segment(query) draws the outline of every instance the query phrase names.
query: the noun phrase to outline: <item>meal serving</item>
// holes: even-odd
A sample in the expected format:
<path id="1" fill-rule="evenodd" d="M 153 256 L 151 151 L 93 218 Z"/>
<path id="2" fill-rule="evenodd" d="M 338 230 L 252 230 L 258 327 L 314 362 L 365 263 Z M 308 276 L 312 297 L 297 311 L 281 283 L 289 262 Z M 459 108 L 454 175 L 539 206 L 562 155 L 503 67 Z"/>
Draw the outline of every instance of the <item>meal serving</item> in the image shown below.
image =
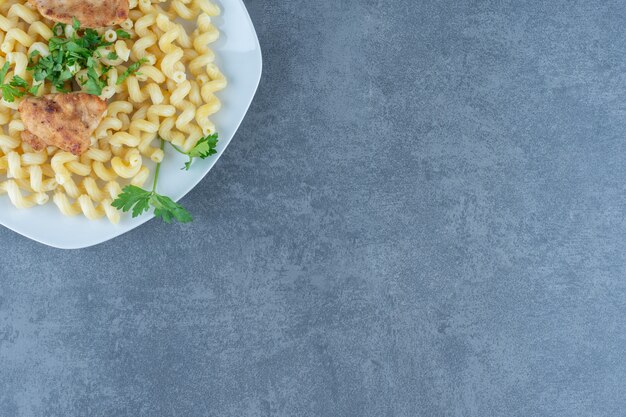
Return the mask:
<path id="1" fill-rule="evenodd" d="M 211 20 L 221 12 L 210 0 L 54 0 L 0 1 L 0 194 L 6 194 L 15 207 L 26 208 L 53 202 L 65 216 L 83 215 L 92 220 L 106 216 L 113 223 L 119 222 L 122 213 L 130 211 L 134 218 L 150 210 L 165 221 L 189 222 L 193 218 L 183 207 L 157 191 L 158 177 L 166 145 L 187 156 L 188 160 L 181 169 L 188 170 L 196 159 L 204 159 L 216 153 L 218 134 L 209 117 L 220 109 L 221 104 L 215 93 L 226 87 L 226 80 L 215 63 L 215 55 L 208 45 L 218 39 L 219 32 Z M 154 162 L 153 180 L 146 184 L 151 174 L 146 161 Z M 192 21 L 194 30 L 186 31 L 183 21 Z"/>

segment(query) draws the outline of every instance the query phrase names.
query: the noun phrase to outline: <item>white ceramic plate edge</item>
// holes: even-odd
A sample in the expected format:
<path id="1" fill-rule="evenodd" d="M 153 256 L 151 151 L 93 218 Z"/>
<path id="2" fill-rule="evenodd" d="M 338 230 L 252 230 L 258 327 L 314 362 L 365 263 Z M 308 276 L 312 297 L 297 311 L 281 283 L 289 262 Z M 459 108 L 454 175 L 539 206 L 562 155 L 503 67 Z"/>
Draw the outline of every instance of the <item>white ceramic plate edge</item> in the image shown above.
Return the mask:
<path id="1" fill-rule="evenodd" d="M 204 179 L 221 156 L 236 133 L 246 115 L 258 88 L 261 79 L 263 63 L 261 49 L 256 31 L 243 0 L 236 0 L 242 9 L 246 21 L 252 34 L 255 45 L 254 51 L 257 59 L 258 71 L 256 79 L 252 80 L 254 86 L 244 106 L 240 101 L 238 109 L 243 110 L 242 116 L 231 127 L 231 134 L 226 138 L 221 138 L 217 153 L 209 160 L 201 161 L 203 166 L 192 166 L 192 170 L 197 169 L 201 170 L 188 183 L 183 192 L 166 189 L 164 193 L 178 201 L 195 188 L 200 181 Z M 89 235 L 89 230 L 83 231 L 88 234 L 76 240 L 43 238 L 40 234 L 15 227 L 11 223 L 0 216 L 0 224 L 9 229 L 36 242 L 59 249 L 80 249 L 96 245 L 118 237 L 153 219 L 154 215 L 150 212 L 131 220 L 129 215 L 121 220 L 126 223 L 124 230 L 120 230 L 118 225 L 109 224 L 110 228 L 109 232 L 104 235 L 100 234 Z M 174 160 L 178 156 L 171 151 L 167 153 L 166 159 L 172 155 Z M 59 221 L 63 221 L 64 216 L 58 211 Z M 19 211 L 33 211 L 36 209 L 24 209 Z M 163 222 L 163 227 L 172 227 Z M 97 222 L 109 222 L 106 220 L 98 220 Z M 219 57 L 220 51 L 216 48 L 216 52 Z M 180 162 L 185 160 L 178 158 Z M 6 199 L 6 195 L 0 197 Z M 48 204 L 54 204 L 51 200 Z M 87 228 L 90 223 L 86 222 Z M 228 32 L 223 34 L 228 36 Z M 228 79 L 228 73 L 225 74 Z M 161 175 L 159 183 L 161 184 Z"/>

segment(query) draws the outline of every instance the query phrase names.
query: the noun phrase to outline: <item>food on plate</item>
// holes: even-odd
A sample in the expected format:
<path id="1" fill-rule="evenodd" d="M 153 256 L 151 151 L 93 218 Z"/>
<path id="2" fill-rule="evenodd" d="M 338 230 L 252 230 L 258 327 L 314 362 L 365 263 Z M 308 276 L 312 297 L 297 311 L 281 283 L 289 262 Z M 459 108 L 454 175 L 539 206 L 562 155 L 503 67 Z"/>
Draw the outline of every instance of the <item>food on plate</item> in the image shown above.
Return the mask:
<path id="1" fill-rule="evenodd" d="M 72 23 L 73 18 L 78 19 L 83 27 L 92 28 L 97 28 L 116 25 L 122 22 L 128 18 L 129 8 L 128 0 L 29 0 L 29 3 L 33 5 L 43 16 L 53 21 L 68 24 Z"/>
<path id="2" fill-rule="evenodd" d="M 26 130 L 22 134 L 22 140 L 26 141 L 34 150 L 40 151 L 47 145 L 52 145 L 76 155 L 82 155 L 90 145 L 90 137 L 100 122 L 106 110 L 107 102 L 94 95 L 78 92 L 65 94 L 61 93 L 50 94 L 40 97 L 25 97 L 19 105 L 18 110 Z"/>
<path id="3" fill-rule="evenodd" d="M 216 93 L 228 84 L 215 62 L 215 54 L 208 46 L 220 37 L 212 19 L 221 12 L 216 5 L 207 0 L 87 0 L 8 0 L 0 4 L 0 194 L 5 194 L 16 207 L 23 208 L 46 204 L 51 200 L 65 216 L 83 215 L 90 219 L 106 218 L 116 224 L 127 211 L 134 217 L 150 211 L 165 221 L 191 222 L 191 215 L 181 206 L 157 191 L 159 172 L 167 150 L 184 154 L 188 159 L 180 169 L 191 170 L 198 159 L 208 158 L 217 152 L 218 134 L 210 117 L 222 107 Z"/>

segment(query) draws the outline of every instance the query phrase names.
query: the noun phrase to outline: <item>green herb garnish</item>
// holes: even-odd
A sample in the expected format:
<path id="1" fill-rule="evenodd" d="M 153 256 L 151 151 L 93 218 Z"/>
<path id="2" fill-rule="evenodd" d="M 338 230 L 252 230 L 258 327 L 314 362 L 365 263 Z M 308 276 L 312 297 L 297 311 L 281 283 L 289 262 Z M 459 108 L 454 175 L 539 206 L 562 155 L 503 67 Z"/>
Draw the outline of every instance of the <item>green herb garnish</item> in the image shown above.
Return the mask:
<path id="1" fill-rule="evenodd" d="M 38 93 L 39 89 L 40 88 L 42 84 L 35 84 L 29 88 L 28 91 L 31 95 L 35 95 Z"/>
<path id="2" fill-rule="evenodd" d="M 93 86 L 87 88 L 89 93 L 94 94 L 99 89 L 94 85 L 100 85 L 94 78 L 96 60 L 92 57 L 99 56 L 99 48 L 111 45 L 111 43 L 106 41 L 94 29 L 85 29 L 79 37 L 80 23 L 74 18 L 72 23 L 75 33 L 69 38 L 63 38 L 59 36 L 55 36 L 49 39 L 48 46 L 50 52 L 48 56 L 40 57 L 35 63 L 34 59 L 40 54 L 36 51 L 30 54 L 31 65 L 27 68 L 33 72 L 33 79 L 37 82 L 50 81 L 59 91 L 67 92 L 65 85 L 80 69 L 88 69 L 88 78 Z M 64 31 L 65 25 L 57 23 L 53 28 L 54 35 L 61 35 Z"/>
<path id="3" fill-rule="evenodd" d="M 52 28 L 52 31 L 54 35 L 59 36 L 63 35 L 65 32 L 65 30 L 66 24 L 60 23 L 55 23 Z"/>
<path id="4" fill-rule="evenodd" d="M 116 84 L 118 85 L 125 81 L 128 77 L 134 74 L 141 74 L 137 72 L 142 65 L 149 61 L 145 58 L 141 58 L 138 62 L 131 64 L 125 72 L 121 74 L 117 80 Z"/>
<path id="5" fill-rule="evenodd" d="M 97 95 L 101 95 L 102 89 L 106 86 L 106 82 L 100 78 L 102 74 L 98 74 L 94 67 L 92 66 L 87 69 L 87 79 L 81 80 L 81 84 L 85 87 L 85 91 L 89 94 Z"/>
<path id="6" fill-rule="evenodd" d="M 116 29 L 116 33 L 118 38 L 123 39 L 130 39 L 131 37 L 129 33 L 121 29 Z"/>
<path id="7" fill-rule="evenodd" d="M 217 153 L 216 148 L 218 140 L 218 132 L 213 134 L 209 135 L 202 138 L 195 144 L 193 148 L 186 152 L 174 145 L 172 146 L 176 151 L 189 157 L 189 160 L 185 164 L 183 169 L 189 170 L 192 164 L 194 158 L 205 159 L 210 156 Z"/>
<path id="8" fill-rule="evenodd" d="M 193 221 L 189 212 L 170 198 L 156 193 L 156 189 L 161 163 L 157 163 L 152 189 L 149 191 L 133 185 L 128 185 L 124 187 L 121 194 L 112 202 L 112 206 L 124 212 L 132 211 L 132 218 L 136 217 L 149 210 L 153 206 L 155 217 L 160 217 L 164 222 L 169 223 L 174 219 L 182 223 L 187 223 Z M 161 139 L 160 149 L 163 150 L 165 141 Z"/>
<path id="9" fill-rule="evenodd" d="M 8 84 L 4 83 L 7 74 L 10 66 L 10 65 L 7 61 L 0 70 L 0 90 L 5 101 L 10 102 L 14 102 L 15 98 L 19 98 L 23 96 L 28 93 L 28 84 L 25 80 L 18 76 L 14 76 Z"/>

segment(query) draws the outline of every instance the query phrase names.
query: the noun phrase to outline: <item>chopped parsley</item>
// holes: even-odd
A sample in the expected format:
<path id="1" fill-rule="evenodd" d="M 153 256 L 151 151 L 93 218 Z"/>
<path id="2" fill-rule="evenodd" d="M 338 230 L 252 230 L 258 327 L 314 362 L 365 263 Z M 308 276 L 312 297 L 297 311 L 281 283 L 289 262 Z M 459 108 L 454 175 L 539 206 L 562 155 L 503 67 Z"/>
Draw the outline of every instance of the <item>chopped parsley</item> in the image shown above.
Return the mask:
<path id="1" fill-rule="evenodd" d="M 95 68 L 92 66 L 87 69 L 87 78 L 81 80 L 81 85 L 85 86 L 85 91 L 89 94 L 97 95 L 101 95 L 102 89 L 106 86 L 106 82 L 101 78 L 101 74 L 98 74 Z"/>
<path id="2" fill-rule="evenodd" d="M 87 69 L 87 81 L 90 85 L 87 89 L 90 94 L 96 94 L 97 91 L 101 91 L 102 82 L 97 75 L 95 68 L 97 64 L 93 56 L 100 57 L 98 49 L 112 44 L 106 41 L 95 30 L 87 28 L 79 36 L 80 24 L 74 17 L 72 25 L 75 32 L 70 38 L 59 37 L 64 32 L 65 24 L 56 24 L 53 28 L 55 36 L 49 39 L 48 44 L 50 53 L 47 57 L 41 56 L 34 62 L 39 55 L 38 51 L 33 51 L 30 56 L 31 63 L 28 69 L 33 72 L 33 78 L 38 84 L 47 80 L 53 84 L 59 91 L 68 92 L 64 85 L 81 69 Z"/>
<path id="3" fill-rule="evenodd" d="M 141 58 L 138 62 L 131 64 L 125 72 L 121 74 L 117 80 L 116 84 L 118 85 L 125 81 L 129 76 L 136 74 L 140 74 L 141 73 L 137 72 L 142 65 L 149 61 L 145 58 Z"/>
<path id="4" fill-rule="evenodd" d="M 116 29 L 116 33 L 118 38 L 121 39 L 130 39 L 131 37 L 129 33 L 121 29 Z"/>

